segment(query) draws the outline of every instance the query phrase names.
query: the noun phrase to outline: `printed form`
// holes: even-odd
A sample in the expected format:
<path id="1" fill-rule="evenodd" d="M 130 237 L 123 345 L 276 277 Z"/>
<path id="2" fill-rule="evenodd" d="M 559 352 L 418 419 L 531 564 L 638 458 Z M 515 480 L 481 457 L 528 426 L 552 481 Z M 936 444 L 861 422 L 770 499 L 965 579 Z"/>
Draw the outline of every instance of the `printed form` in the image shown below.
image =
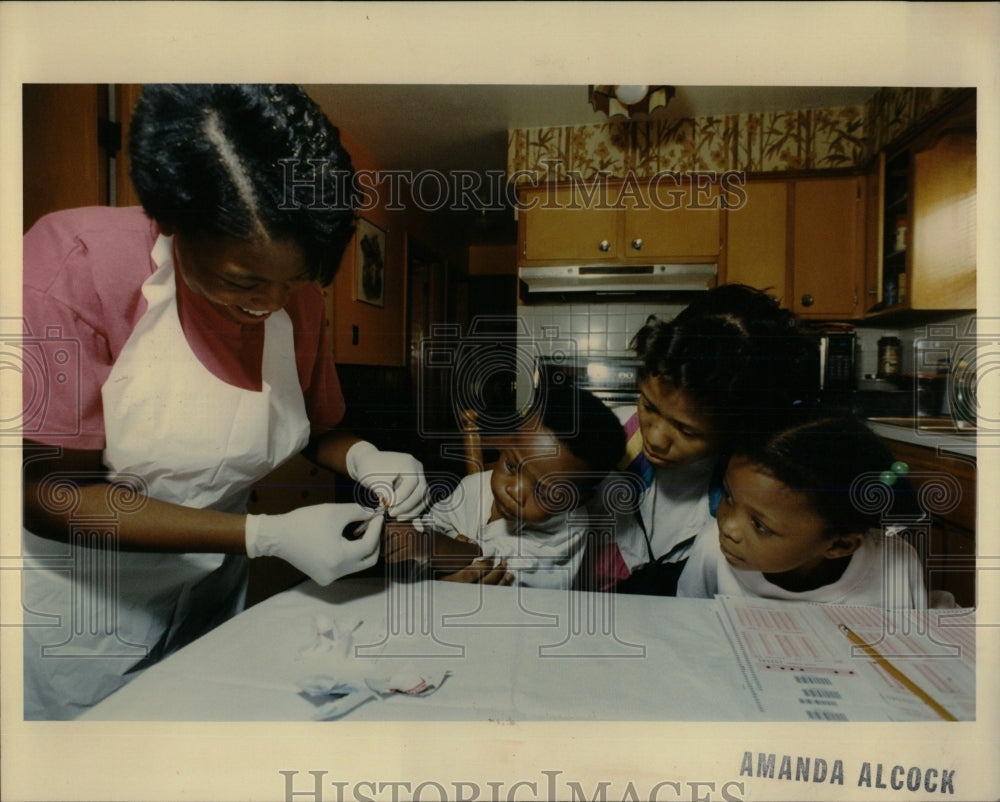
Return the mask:
<path id="1" fill-rule="evenodd" d="M 975 611 L 971 609 L 889 611 L 872 607 L 766 600 L 746 597 L 717 596 L 719 617 L 759 713 L 769 720 L 907 721 L 918 720 L 975 720 Z"/>

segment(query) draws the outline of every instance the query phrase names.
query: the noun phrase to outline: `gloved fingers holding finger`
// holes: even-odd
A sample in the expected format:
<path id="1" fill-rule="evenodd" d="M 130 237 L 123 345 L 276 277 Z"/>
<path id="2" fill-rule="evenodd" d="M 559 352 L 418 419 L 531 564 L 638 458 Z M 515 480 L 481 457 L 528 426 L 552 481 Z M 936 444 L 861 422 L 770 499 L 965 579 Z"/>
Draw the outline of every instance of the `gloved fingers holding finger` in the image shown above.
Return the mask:
<path id="1" fill-rule="evenodd" d="M 287 513 L 275 515 L 246 515 L 245 534 L 248 557 L 274 556 L 280 557 L 308 575 L 320 585 L 327 585 L 339 577 L 370 567 L 377 559 L 384 517 L 381 512 L 355 504 L 320 504 L 297 509 Z"/>
<path id="2" fill-rule="evenodd" d="M 350 448 L 346 456 L 346 464 L 349 476 L 374 492 L 389 509 L 392 516 L 403 519 L 415 517 L 426 506 L 427 484 L 424 474 L 422 463 L 410 454 L 392 451 L 381 451 L 368 441 L 359 441 Z"/>
<path id="3" fill-rule="evenodd" d="M 366 561 L 370 559 L 373 561 L 377 558 L 381 543 L 381 538 L 385 521 L 384 515 L 376 513 L 366 525 L 362 537 L 355 542 L 361 548 L 363 556 L 362 559 Z"/>
<path id="4" fill-rule="evenodd" d="M 343 529 L 341 533 L 346 539 L 354 541 L 363 538 L 374 520 L 384 521 L 384 510 L 361 506 L 352 502 L 349 506 L 355 509 L 350 514 L 350 521 Z"/>
<path id="5" fill-rule="evenodd" d="M 420 473 L 408 474 L 401 474 L 394 484 L 394 490 L 388 513 L 393 517 L 402 520 L 409 520 L 417 517 L 427 505 L 428 484 L 421 468 Z"/>

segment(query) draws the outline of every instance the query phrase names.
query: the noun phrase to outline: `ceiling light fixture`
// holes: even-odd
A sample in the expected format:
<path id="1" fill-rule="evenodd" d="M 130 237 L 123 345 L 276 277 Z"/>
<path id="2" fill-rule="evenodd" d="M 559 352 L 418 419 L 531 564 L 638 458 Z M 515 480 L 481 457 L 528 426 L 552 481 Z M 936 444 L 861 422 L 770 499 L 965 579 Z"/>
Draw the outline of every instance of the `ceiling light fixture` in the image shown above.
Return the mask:
<path id="1" fill-rule="evenodd" d="M 610 118 L 621 117 L 640 120 L 647 118 L 660 109 L 665 108 L 676 92 L 673 86 L 620 85 L 589 85 L 589 100 L 594 110 L 606 113 Z"/>

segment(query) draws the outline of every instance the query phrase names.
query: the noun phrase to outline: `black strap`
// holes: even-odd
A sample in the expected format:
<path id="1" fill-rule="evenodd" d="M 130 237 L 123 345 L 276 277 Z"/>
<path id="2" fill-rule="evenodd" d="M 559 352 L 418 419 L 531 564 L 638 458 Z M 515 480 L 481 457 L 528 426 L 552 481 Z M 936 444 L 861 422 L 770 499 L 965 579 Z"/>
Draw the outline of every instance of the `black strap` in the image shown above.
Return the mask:
<path id="1" fill-rule="evenodd" d="M 688 547 L 694 541 L 695 535 L 677 544 L 668 552 L 658 558 L 654 555 L 651 546 L 651 541 L 639 511 L 637 509 L 634 514 L 637 522 L 644 536 L 645 543 L 647 547 L 648 563 L 656 563 L 673 562 L 670 557 L 675 557 L 678 553 Z"/>
<path id="2" fill-rule="evenodd" d="M 694 540 L 693 536 L 677 544 L 668 552 L 658 558 L 654 556 L 649 535 L 639 511 L 635 510 L 635 518 L 643 534 L 649 559 L 647 563 L 638 567 L 625 579 L 615 585 L 615 592 L 629 594 L 675 596 L 679 577 L 687 561 L 686 559 L 676 561 L 677 554 L 687 548 Z"/>

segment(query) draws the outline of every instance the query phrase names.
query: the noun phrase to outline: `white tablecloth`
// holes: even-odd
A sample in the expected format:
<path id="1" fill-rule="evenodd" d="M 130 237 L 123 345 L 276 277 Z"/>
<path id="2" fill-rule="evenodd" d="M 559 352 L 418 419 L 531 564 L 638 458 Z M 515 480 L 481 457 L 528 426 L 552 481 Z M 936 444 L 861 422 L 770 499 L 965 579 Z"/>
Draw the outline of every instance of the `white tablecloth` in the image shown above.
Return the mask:
<path id="1" fill-rule="evenodd" d="M 91 720 L 231 721 L 238 720 L 310 720 L 317 707 L 297 689 L 296 680 L 335 664 L 332 655 L 307 651 L 319 629 L 333 623 L 345 632 L 355 626 L 350 665 L 368 677 L 388 677 L 407 667 L 448 675 L 434 694 L 418 697 L 398 693 L 368 701 L 346 715 L 353 720 L 750 720 L 758 718 L 712 601 L 483 586 L 442 582 L 392 583 L 370 579 L 346 579 L 323 589 L 309 582 L 258 604 L 142 674 L 83 716 Z"/>

